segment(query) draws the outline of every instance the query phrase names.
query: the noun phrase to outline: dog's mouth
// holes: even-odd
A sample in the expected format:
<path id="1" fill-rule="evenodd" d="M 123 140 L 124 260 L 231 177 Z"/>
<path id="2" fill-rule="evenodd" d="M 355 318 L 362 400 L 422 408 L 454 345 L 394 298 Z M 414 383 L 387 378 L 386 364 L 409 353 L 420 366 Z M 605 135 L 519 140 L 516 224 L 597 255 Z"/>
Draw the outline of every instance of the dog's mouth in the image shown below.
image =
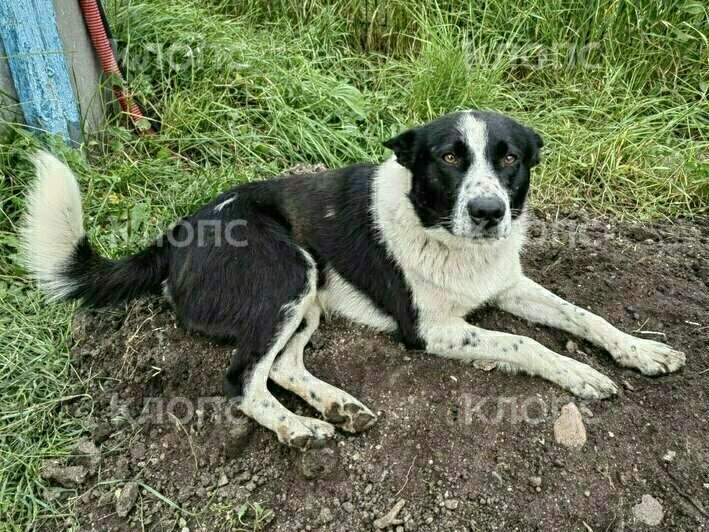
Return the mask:
<path id="1" fill-rule="evenodd" d="M 508 224 L 502 223 L 493 225 L 491 227 L 484 223 L 480 224 L 472 225 L 464 234 L 460 235 L 469 239 L 489 242 L 497 240 L 503 240 L 509 237 L 511 233 L 511 229 Z"/>
<path id="2" fill-rule="evenodd" d="M 495 229 L 487 230 L 473 234 L 468 237 L 472 240 L 488 241 L 492 241 L 503 240 L 509 237 L 509 231 L 502 231 L 496 228 Z"/>
<path id="3" fill-rule="evenodd" d="M 466 240 L 482 244 L 490 244 L 507 239 L 511 234 L 510 228 L 498 227 L 489 228 L 489 229 L 474 227 L 464 231 L 453 231 L 446 229 L 455 236 Z"/>

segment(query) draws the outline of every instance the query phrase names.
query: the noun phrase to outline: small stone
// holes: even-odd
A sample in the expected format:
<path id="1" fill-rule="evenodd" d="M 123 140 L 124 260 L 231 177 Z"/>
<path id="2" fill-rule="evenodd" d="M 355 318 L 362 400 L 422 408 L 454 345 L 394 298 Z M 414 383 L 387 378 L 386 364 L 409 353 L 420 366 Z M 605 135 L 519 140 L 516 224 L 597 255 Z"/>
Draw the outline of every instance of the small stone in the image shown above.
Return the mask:
<path id="1" fill-rule="evenodd" d="M 584 494 L 586 497 L 590 497 L 591 494 L 590 491 L 586 490 L 585 492 L 584 490 Z"/>
<path id="2" fill-rule="evenodd" d="M 669 462 L 673 461 L 674 457 L 676 456 L 676 452 L 672 450 L 668 450 L 666 454 L 663 456 L 663 460 L 667 462 Z"/>
<path id="3" fill-rule="evenodd" d="M 217 483 L 218 487 L 222 487 L 228 484 L 229 482 L 228 478 L 226 474 L 222 474 L 219 478 Z"/>
<path id="4" fill-rule="evenodd" d="M 451 510 L 455 510 L 457 509 L 459 505 L 459 501 L 454 499 L 447 499 L 444 504 L 446 508 Z"/>
<path id="5" fill-rule="evenodd" d="M 542 481 L 541 477 L 537 476 L 533 476 L 535 477 L 530 477 L 529 480 L 530 485 L 536 488 L 536 487 L 540 487 L 542 485 Z"/>
<path id="6" fill-rule="evenodd" d="M 298 468 L 304 477 L 308 479 L 320 479 L 325 478 L 331 474 L 335 469 L 339 461 L 339 454 L 334 446 L 328 446 L 320 448 L 312 448 L 298 454 L 297 463 Z"/>
<path id="7" fill-rule="evenodd" d="M 388 513 L 378 519 L 374 521 L 373 525 L 375 529 L 383 529 L 387 528 L 391 526 L 403 524 L 403 520 L 398 518 L 399 513 L 405 504 L 406 500 L 402 499 L 396 503 Z"/>
<path id="8" fill-rule="evenodd" d="M 586 406 L 581 406 L 579 410 L 585 416 L 589 418 L 592 418 L 594 415 L 592 411 Z"/>
<path id="9" fill-rule="evenodd" d="M 137 483 L 128 481 L 120 492 L 116 504 L 116 511 L 119 517 L 125 518 L 130 512 L 136 503 L 139 493 L 139 488 Z"/>
<path id="10" fill-rule="evenodd" d="M 490 360 L 475 360 L 473 363 L 473 367 L 484 371 L 491 371 L 497 367 L 497 362 Z"/>
<path id="11" fill-rule="evenodd" d="M 67 488 L 75 488 L 83 484 L 86 479 L 88 473 L 85 467 L 81 466 L 64 466 L 57 460 L 45 460 L 42 465 L 41 476 L 44 479 Z"/>
<path id="12" fill-rule="evenodd" d="M 664 513 L 661 503 L 649 494 L 644 494 L 642 498 L 641 502 L 634 506 L 632 510 L 635 518 L 639 521 L 649 526 L 658 526 L 663 519 Z"/>
<path id="13" fill-rule="evenodd" d="M 115 430 L 111 423 L 107 422 L 104 422 L 97 425 L 93 432 L 92 436 L 96 444 L 100 444 L 107 440 L 114 432 Z"/>
<path id="14" fill-rule="evenodd" d="M 578 345 L 572 340 L 568 340 L 566 344 L 566 351 L 570 354 L 576 353 L 578 349 Z"/>
<path id="15" fill-rule="evenodd" d="M 626 380 L 623 380 L 622 383 L 625 389 L 632 392 L 636 391 L 636 390 L 632 385 L 631 383 Z"/>
<path id="16" fill-rule="evenodd" d="M 560 417 L 554 422 L 554 433 L 556 442 L 570 448 L 580 448 L 587 442 L 587 436 L 585 426 L 580 412 L 574 403 L 570 403 L 562 407 Z"/>
<path id="17" fill-rule="evenodd" d="M 321 510 L 318 518 L 318 522 L 322 524 L 326 524 L 332 521 L 333 520 L 333 516 L 331 510 L 328 508 L 322 508 Z"/>

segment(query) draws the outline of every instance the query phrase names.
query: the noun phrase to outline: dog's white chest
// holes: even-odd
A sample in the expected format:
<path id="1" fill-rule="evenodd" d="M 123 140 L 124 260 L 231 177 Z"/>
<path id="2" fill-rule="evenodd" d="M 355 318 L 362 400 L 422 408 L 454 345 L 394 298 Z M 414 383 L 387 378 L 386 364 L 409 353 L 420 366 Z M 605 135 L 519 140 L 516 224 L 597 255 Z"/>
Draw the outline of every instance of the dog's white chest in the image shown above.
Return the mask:
<path id="1" fill-rule="evenodd" d="M 519 257 L 521 238 L 512 237 L 507 241 L 496 243 L 490 246 L 482 244 L 452 248 L 445 240 L 445 236 L 426 231 L 415 235 L 409 234 L 409 239 L 395 239 L 388 242 L 392 254 L 401 267 L 404 275 L 412 291 L 414 302 L 420 314 L 431 317 L 436 315 L 461 316 L 480 306 L 517 282 L 521 276 Z M 439 241 L 438 236 L 444 237 Z"/>

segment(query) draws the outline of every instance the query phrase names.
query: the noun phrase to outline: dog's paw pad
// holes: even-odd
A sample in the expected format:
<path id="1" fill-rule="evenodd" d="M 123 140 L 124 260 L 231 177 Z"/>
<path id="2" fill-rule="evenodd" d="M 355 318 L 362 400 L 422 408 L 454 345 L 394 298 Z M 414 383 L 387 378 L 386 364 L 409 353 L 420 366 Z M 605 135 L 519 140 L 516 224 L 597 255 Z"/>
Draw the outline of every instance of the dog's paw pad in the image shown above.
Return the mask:
<path id="1" fill-rule="evenodd" d="M 339 404 L 331 404 L 324 413 L 325 418 L 329 421 L 335 423 L 342 423 L 346 421 L 347 417 L 341 413 L 341 408 Z"/>
<path id="2" fill-rule="evenodd" d="M 325 411 L 325 415 L 328 420 L 338 424 L 346 431 L 354 433 L 361 432 L 369 428 L 376 422 L 377 418 L 367 407 L 358 403 L 354 403 L 350 402 L 343 405 L 334 403 Z"/>

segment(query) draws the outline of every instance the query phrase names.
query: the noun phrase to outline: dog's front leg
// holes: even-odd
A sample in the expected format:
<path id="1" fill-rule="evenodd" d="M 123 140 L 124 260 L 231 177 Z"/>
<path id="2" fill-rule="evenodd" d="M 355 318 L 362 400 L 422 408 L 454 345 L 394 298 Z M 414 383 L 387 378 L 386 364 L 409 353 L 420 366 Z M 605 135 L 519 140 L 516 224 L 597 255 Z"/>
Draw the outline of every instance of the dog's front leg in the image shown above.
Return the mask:
<path id="1" fill-rule="evenodd" d="M 662 343 L 634 337 L 617 329 L 602 318 L 567 302 L 524 276 L 521 281 L 498 297 L 496 304 L 501 309 L 533 322 L 560 329 L 587 340 L 607 350 L 616 362 L 623 366 L 636 368 L 646 375 L 657 375 L 676 371 L 685 364 L 685 354 L 677 351 Z"/>
<path id="2" fill-rule="evenodd" d="M 532 339 L 510 334 L 490 331 L 473 326 L 461 318 L 451 318 L 444 322 L 432 322 L 421 327 L 421 333 L 427 352 L 468 362 L 478 360 L 487 360 L 496 362 L 498 369 L 514 372 L 519 371 L 546 379 L 585 399 L 594 399 L 605 398 L 617 393 L 617 387 L 611 380 L 588 365 L 555 353 Z"/>

